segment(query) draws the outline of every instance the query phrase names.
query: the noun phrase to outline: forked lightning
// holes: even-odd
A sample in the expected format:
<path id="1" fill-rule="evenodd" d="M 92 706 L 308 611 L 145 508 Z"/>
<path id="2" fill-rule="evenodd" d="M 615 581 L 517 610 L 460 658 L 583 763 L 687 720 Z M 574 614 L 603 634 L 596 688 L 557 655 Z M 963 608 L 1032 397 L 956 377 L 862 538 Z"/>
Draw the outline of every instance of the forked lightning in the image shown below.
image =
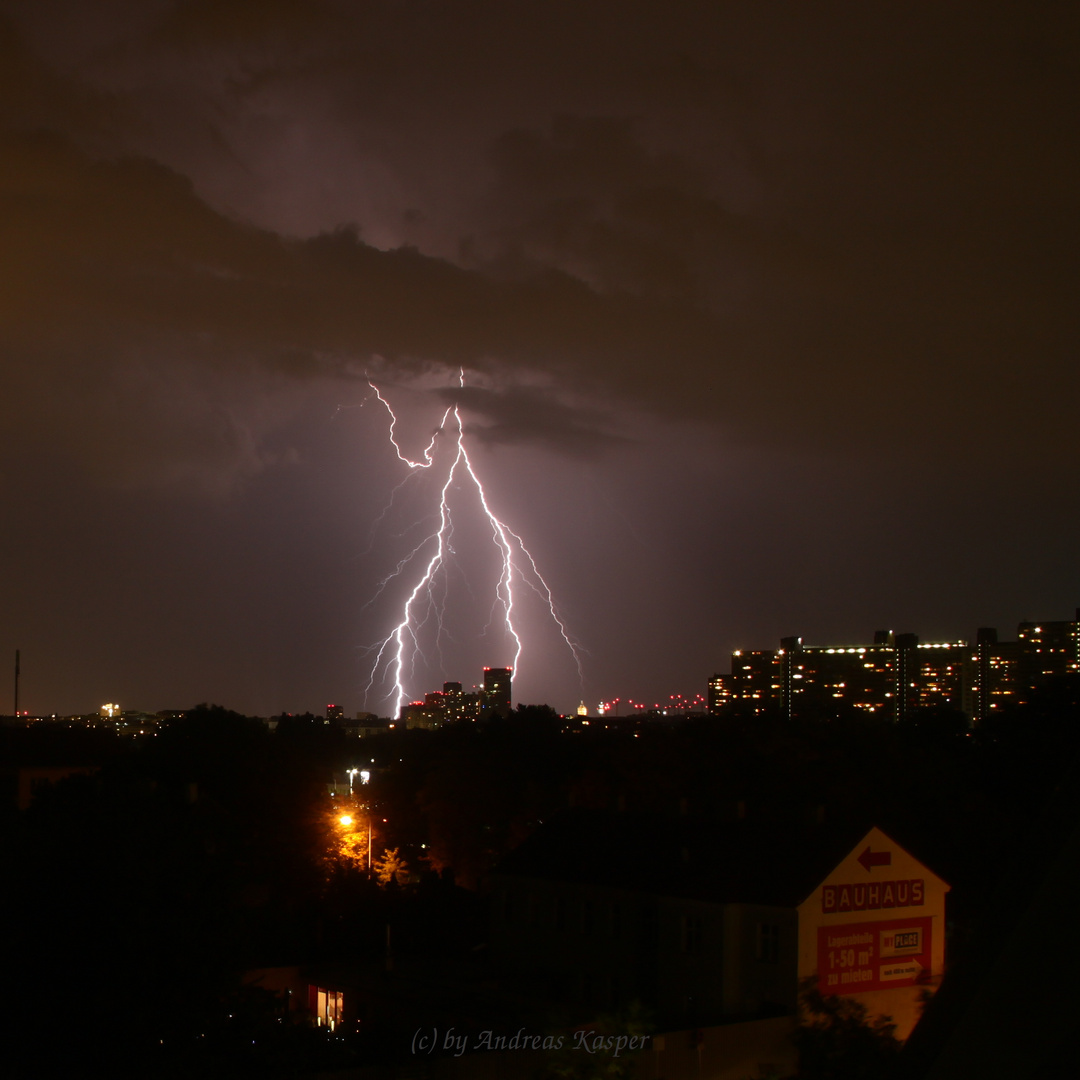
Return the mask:
<path id="1" fill-rule="evenodd" d="M 446 558 L 453 529 L 448 494 L 455 479 L 467 476 L 476 492 L 479 506 L 491 529 L 492 539 L 500 555 L 501 569 L 492 604 L 492 618 L 502 617 L 508 638 L 513 642 L 512 668 L 517 672 L 524 645 L 514 621 L 515 587 L 529 586 L 543 601 L 577 665 L 579 677 L 583 674 L 580 651 L 557 612 L 551 590 L 521 538 L 494 514 L 466 449 L 463 423 L 458 405 L 448 406 L 420 461 L 404 455 L 395 435 L 398 419 L 390 404 L 374 383 L 368 384 L 390 417 L 388 436 L 400 461 L 412 471 L 433 469 L 435 462 L 434 448 L 440 435 L 450 433 L 456 445 L 454 456 L 439 490 L 438 528 L 417 545 L 378 586 L 380 593 L 391 580 L 404 574 L 430 548 L 424 568 L 403 605 L 400 619 L 391 634 L 371 648 L 376 652 L 367 687 L 369 695 L 380 678 L 392 677 L 396 716 L 410 699 L 405 683 L 413 660 L 421 651 L 419 632 L 424 620 L 418 614 L 420 608 L 439 610 L 435 589 Z M 458 385 L 464 387 L 464 372 L 459 373 Z"/>

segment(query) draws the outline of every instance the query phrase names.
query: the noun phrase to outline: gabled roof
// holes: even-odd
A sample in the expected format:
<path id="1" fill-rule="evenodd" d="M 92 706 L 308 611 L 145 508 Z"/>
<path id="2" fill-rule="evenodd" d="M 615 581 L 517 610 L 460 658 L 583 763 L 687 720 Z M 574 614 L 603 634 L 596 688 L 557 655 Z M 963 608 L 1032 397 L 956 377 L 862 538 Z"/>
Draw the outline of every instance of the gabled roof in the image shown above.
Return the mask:
<path id="1" fill-rule="evenodd" d="M 852 848 L 841 857 L 826 874 L 835 881 L 854 884 L 869 883 L 875 880 L 920 877 L 929 877 L 935 879 L 948 890 L 948 886 L 940 876 L 927 867 L 893 839 L 875 826 L 868 831 Z M 802 902 L 807 904 L 818 891 L 817 886 Z M 824 876 L 816 885 L 822 886 L 826 880 Z"/>

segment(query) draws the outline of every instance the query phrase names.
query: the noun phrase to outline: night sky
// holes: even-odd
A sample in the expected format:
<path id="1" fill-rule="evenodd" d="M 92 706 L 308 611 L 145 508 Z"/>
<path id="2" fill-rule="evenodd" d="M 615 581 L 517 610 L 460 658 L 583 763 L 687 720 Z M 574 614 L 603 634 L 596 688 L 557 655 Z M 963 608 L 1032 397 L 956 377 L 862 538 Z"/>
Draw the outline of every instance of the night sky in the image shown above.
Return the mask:
<path id="1" fill-rule="evenodd" d="M 433 529 L 441 479 L 398 460 L 371 379 L 397 411 L 402 452 L 418 458 L 449 406 L 461 409 L 470 456 L 494 512 L 526 542 L 582 655 L 584 680 L 534 591 L 518 590 L 522 652 L 514 699 L 567 709 L 615 696 L 649 702 L 702 691 L 734 647 L 768 648 L 790 633 L 819 644 L 864 642 L 879 628 L 957 639 L 992 624 L 1011 637 L 1020 618 L 1069 619 L 1077 602 L 1077 75 L 1080 11 L 1074 3 L 1029 4 L 348 2 L 344 0 L 18 0 L 0 3 L 0 482 L 4 512 L 0 646 L 22 652 L 21 708 L 84 713 L 107 701 L 150 711 L 212 701 L 252 715 L 321 709 L 330 701 L 387 714 L 392 686 L 369 678 L 375 645 L 392 632 L 427 549 L 380 592 L 379 584 Z M 430 611 L 408 687 L 414 695 L 509 662 L 507 639 L 490 620 L 496 549 L 465 484 L 457 484 L 441 634 Z M 445 462 L 454 434 L 444 428 L 432 453 Z"/>

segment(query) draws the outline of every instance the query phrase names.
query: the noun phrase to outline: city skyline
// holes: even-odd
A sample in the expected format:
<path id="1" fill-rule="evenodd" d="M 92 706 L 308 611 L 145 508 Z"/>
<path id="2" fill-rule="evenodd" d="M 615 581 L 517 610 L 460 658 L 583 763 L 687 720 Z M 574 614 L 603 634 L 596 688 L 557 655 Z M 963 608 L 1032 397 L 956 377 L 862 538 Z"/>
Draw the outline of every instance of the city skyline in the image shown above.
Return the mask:
<path id="1" fill-rule="evenodd" d="M 74 714 L 109 700 L 175 708 L 207 701 L 263 717 L 341 701 L 386 714 L 393 687 L 369 686 L 374 646 L 392 636 L 413 581 L 386 579 L 431 531 L 433 479 L 404 463 L 451 449 L 453 409 L 493 514 L 522 540 L 548 586 L 566 638 L 527 586 L 520 591 L 521 659 L 492 639 L 491 532 L 460 487 L 443 634 L 407 672 L 410 695 L 488 665 L 513 665 L 518 698 L 572 712 L 578 704 L 696 693 L 732 651 L 797 633 L 840 642 L 887 624 L 939 641 L 1027 618 L 1066 619 L 1079 592 L 1074 288 L 1080 182 L 1067 132 L 1075 115 L 1077 22 L 1066 5 L 905 5 L 590 4 L 571 9 L 479 0 L 448 5 L 183 3 L 0 3 L 0 386 L 7 408 L 0 436 L 4 576 L 0 648 L 22 651 L 22 708 Z M 374 385 L 398 414 L 396 453 Z"/>
<path id="2" fill-rule="evenodd" d="M 779 649 L 737 650 L 731 655 L 731 672 L 714 674 L 709 685 L 709 712 L 721 713 L 727 705 L 802 718 L 855 709 L 891 721 L 905 721 L 929 709 L 964 715 L 968 727 L 975 727 L 996 711 L 1026 704 L 1046 688 L 1047 680 L 1080 674 L 1080 608 L 1071 620 L 1020 621 L 1013 642 L 1000 639 L 997 627 L 979 627 L 971 640 L 923 641 L 917 633 L 879 630 L 859 643 L 811 644 L 796 636 L 781 638 Z"/>
<path id="3" fill-rule="evenodd" d="M 1002 640 L 997 627 L 979 627 L 974 634 L 929 642 L 913 631 L 875 630 L 872 636 L 825 643 L 794 636 L 781 637 L 779 649 L 737 648 L 730 655 L 730 673 L 715 671 L 707 680 L 706 692 L 672 693 L 653 701 L 618 695 L 556 711 L 565 716 L 629 717 L 648 714 L 722 713 L 727 705 L 749 706 L 756 712 L 780 712 L 790 717 L 802 715 L 807 703 L 815 716 L 826 702 L 820 691 L 829 687 L 828 678 L 847 679 L 859 668 L 873 668 L 862 683 L 837 682 L 830 697 L 843 699 L 836 707 L 860 709 L 893 721 L 906 718 L 917 708 L 944 708 L 967 715 L 969 725 L 976 725 L 994 709 L 1025 703 L 1046 677 L 1080 672 L 1080 608 L 1075 608 L 1073 620 L 1019 620 L 1014 641 Z M 478 683 L 445 680 L 441 690 L 427 688 L 392 712 L 383 714 L 337 703 L 269 715 L 325 715 L 327 720 L 378 717 L 435 727 L 448 720 L 485 718 L 493 709 L 505 717 L 518 705 L 549 705 L 545 702 L 524 701 L 511 692 L 513 669 L 485 666 Z M 182 715 L 185 709 L 148 710 L 125 708 L 117 701 L 74 712 L 19 709 L 16 699 L 15 714 L 36 718 L 75 716 Z M 14 686 L 18 694 L 20 659 L 16 652 Z M 792 679 L 810 679 L 799 687 Z M 805 669 L 802 661 L 818 658 Z M 911 687 L 899 695 L 900 685 Z M 799 709 L 800 692 L 806 701 Z"/>

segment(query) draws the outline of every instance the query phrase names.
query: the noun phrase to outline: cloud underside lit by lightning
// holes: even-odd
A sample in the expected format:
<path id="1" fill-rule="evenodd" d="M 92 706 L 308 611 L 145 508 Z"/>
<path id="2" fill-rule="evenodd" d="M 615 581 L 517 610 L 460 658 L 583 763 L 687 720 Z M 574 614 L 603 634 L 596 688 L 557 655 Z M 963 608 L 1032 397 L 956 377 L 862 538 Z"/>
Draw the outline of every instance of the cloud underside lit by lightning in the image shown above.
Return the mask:
<path id="1" fill-rule="evenodd" d="M 436 647 L 445 632 L 446 575 L 448 557 L 453 554 L 454 528 L 450 503 L 451 489 L 460 484 L 475 492 L 477 511 L 490 530 L 490 537 L 498 556 L 499 572 L 490 607 L 489 626 L 501 621 L 512 655 L 510 666 L 517 674 L 525 646 L 515 618 L 515 603 L 522 587 L 531 590 L 541 601 L 575 662 L 579 678 L 583 682 L 581 648 L 571 637 L 556 607 L 551 589 L 521 537 L 494 513 L 468 453 L 460 407 L 456 404 L 449 406 L 418 461 L 406 456 L 396 438 L 398 418 L 389 402 L 373 382 L 368 385 L 389 416 L 388 437 L 400 461 L 410 470 L 394 494 L 415 474 L 439 469 L 436 445 L 443 435 L 453 440 L 452 454 L 444 455 L 445 476 L 438 490 L 437 525 L 378 585 L 377 596 L 392 582 L 415 570 L 418 576 L 402 607 L 398 623 L 387 636 L 369 648 L 375 655 L 365 693 L 370 696 L 377 685 L 393 684 L 386 700 L 393 700 L 396 717 L 413 697 L 406 686 L 417 658 L 423 654 L 421 636 L 430 621 L 434 618 Z M 464 371 L 457 376 L 459 389 L 465 386 Z"/>

